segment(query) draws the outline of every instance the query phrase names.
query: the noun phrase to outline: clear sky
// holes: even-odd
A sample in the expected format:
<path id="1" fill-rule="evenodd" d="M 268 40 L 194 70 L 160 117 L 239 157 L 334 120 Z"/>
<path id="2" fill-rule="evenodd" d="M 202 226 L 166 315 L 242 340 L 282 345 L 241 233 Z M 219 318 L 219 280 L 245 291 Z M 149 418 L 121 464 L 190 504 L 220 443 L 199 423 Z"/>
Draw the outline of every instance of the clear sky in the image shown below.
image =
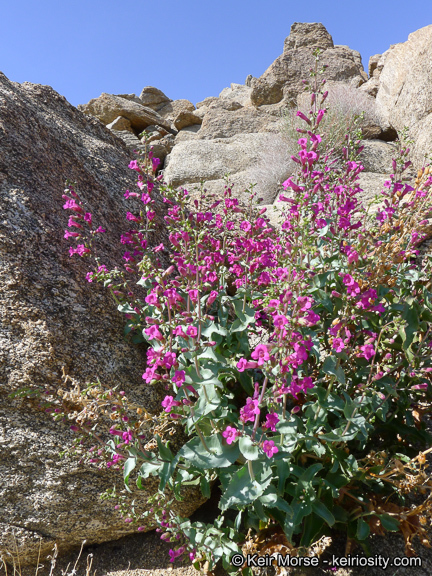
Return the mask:
<path id="1" fill-rule="evenodd" d="M 365 70 L 371 55 L 384 52 L 392 44 L 406 41 L 410 33 L 432 23 L 432 0 L 363 0 L 357 3 L 350 0 L 213 0 L 66 0 L 22 0 L 18 3 L 2 0 L 0 14 L 0 69 L 10 80 L 50 85 L 75 105 L 86 102 L 102 93 L 140 93 L 144 86 L 156 86 L 172 99 L 187 98 L 195 104 L 208 96 L 217 96 L 223 88 L 234 82 L 243 84 L 249 73 L 258 78 L 283 50 L 283 44 L 293 22 L 323 22 L 336 44 L 345 44 L 361 53 Z"/>

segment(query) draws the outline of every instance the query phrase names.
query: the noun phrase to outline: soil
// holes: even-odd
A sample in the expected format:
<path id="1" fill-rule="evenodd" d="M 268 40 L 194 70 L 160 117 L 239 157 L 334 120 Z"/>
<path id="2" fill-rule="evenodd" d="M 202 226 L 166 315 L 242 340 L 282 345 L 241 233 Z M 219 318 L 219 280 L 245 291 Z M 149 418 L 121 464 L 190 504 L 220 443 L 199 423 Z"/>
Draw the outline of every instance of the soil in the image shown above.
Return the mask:
<path id="1" fill-rule="evenodd" d="M 86 576 L 87 557 L 92 560 L 90 575 L 103 576 L 198 576 L 202 574 L 189 565 L 182 565 L 180 561 L 170 564 L 168 552 L 171 545 L 160 540 L 160 535 L 154 531 L 146 533 L 140 533 L 111 542 L 85 547 L 76 566 L 76 572 L 73 571 L 78 555 L 77 551 L 58 559 L 51 576 Z M 330 569 L 333 555 L 339 558 L 345 557 L 345 542 L 343 538 L 335 537 L 331 545 L 320 559 L 320 567 L 299 569 L 282 569 L 281 575 L 302 576 L 430 576 L 432 572 L 432 549 L 425 548 L 418 541 L 413 544 L 422 565 L 410 567 L 397 567 L 392 564 L 394 558 L 399 557 L 405 562 L 410 561 L 405 555 L 402 536 L 390 534 L 385 537 L 373 537 L 369 539 L 371 558 L 390 559 L 388 567 L 376 566 Z M 51 567 L 50 560 L 43 562 L 44 568 L 38 571 L 37 576 L 49 576 Z M 23 576 L 35 576 L 36 568 L 23 568 L 19 573 Z M 270 576 L 275 572 L 270 569 L 257 571 L 257 576 Z M 358 554 L 365 559 L 362 549 L 351 552 L 351 559 L 356 559 Z M 225 570 L 218 570 L 215 576 L 225 576 Z M 8 570 L 8 576 L 15 576 L 12 570 Z M 4 568 L 0 568 L 0 575 L 4 575 Z"/>

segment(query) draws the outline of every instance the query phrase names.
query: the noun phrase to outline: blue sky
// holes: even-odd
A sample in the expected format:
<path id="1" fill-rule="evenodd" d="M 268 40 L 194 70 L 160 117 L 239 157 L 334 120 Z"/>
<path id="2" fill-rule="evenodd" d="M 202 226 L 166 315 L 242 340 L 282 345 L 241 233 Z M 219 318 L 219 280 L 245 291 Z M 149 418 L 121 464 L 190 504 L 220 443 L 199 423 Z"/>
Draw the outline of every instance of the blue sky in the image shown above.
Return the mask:
<path id="1" fill-rule="evenodd" d="M 310 1 L 274 0 L 261 1 L 251 0 L 162 0 L 65 0 L 22 0 L 17 4 L 7 0 L 2 3 L 0 17 L 0 69 L 11 81 L 49 84 L 76 106 L 103 93 L 140 93 L 144 86 L 152 85 L 164 91 L 172 99 L 187 98 L 195 104 L 208 96 L 216 96 L 232 82 L 244 83 L 248 74 L 259 77 L 283 50 L 283 44 L 293 22 L 323 22 L 336 44 L 345 44 L 361 53 L 365 70 L 371 55 L 384 52 L 392 44 L 406 41 L 410 33 L 432 23 L 432 0 L 364 0 L 360 2 L 333 0 Z"/>

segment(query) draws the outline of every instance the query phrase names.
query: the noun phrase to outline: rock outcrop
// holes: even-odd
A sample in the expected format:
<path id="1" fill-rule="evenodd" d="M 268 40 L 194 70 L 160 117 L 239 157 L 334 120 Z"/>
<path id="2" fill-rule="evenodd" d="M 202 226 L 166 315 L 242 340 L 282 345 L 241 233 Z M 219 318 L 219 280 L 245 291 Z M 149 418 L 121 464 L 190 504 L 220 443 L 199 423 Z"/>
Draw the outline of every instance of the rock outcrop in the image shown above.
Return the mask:
<path id="1" fill-rule="evenodd" d="M 93 221 L 108 231 L 100 236 L 99 257 L 108 268 L 121 264 L 123 251 L 119 236 L 131 227 L 125 217 L 131 205 L 124 197 L 125 189 L 134 185 L 134 177 L 128 166 L 130 155 L 125 145 L 96 119 L 80 112 L 49 87 L 27 83 L 17 84 L 0 75 L 0 443 L 0 552 L 19 552 L 21 565 L 36 561 L 40 544 L 43 557 L 57 543 L 61 551 L 81 544 L 83 540 L 95 543 L 116 539 L 137 529 L 123 521 L 112 505 L 99 500 L 99 493 L 122 481 L 107 470 L 81 465 L 71 458 L 59 459 L 59 452 L 72 445 L 75 438 L 69 426 L 53 422 L 52 418 L 27 400 L 7 398 L 9 394 L 23 387 L 62 387 L 62 368 L 82 386 L 97 379 L 108 386 L 120 385 L 127 393 L 140 400 L 149 411 L 158 412 L 164 391 L 144 384 L 142 378 L 145 361 L 144 348 L 130 343 L 123 338 L 123 320 L 107 291 L 84 280 L 90 265 L 89 260 L 69 257 L 67 241 L 63 237 L 69 214 L 63 210 L 62 193 L 66 177 L 75 181 L 93 216 Z M 160 198 L 155 208 L 159 232 L 155 242 L 166 241 L 163 203 Z M 181 504 L 182 513 L 189 514 L 200 504 L 198 494 Z M 142 498 L 157 490 L 151 482 Z"/>
<path id="2" fill-rule="evenodd" d="M 334 46 L 332 38 L 323 25 L 318 23 L 294 23 L 291 28 L 291 33 L 285 41 L 283 54 L 275 60 L 262 76 L 252 81 L 251 102 L 256 106 L 276 104 L 282 101 L 289 105 L 294 105 L 298 94 L 302 91 L 305 72 L 314 67 L 313 50 L 317 48 L 322 49 L 321 63 L 327 65 L 326 76 L 328 80 L 348 82 L 356 87 L 367 81 L 367 75 L 364 71 L 359 53 L 345 46 Z"/>
<path id="3" fill-rule="evenodd" d="M 432 153 L 432 59 L 430 55 L 432 51 L 432 24 L 409 35 L 407 42 L 394 45 L 387 52 L 379 74 L 376 98 L 378 109 L 388 121 L 393 128 L 400 132 L 406 125 L 409 129 L 409 134 L 415 141 L 412 152 L 414 162 L 421 165 L 424 159 L 424 155 Z"/>

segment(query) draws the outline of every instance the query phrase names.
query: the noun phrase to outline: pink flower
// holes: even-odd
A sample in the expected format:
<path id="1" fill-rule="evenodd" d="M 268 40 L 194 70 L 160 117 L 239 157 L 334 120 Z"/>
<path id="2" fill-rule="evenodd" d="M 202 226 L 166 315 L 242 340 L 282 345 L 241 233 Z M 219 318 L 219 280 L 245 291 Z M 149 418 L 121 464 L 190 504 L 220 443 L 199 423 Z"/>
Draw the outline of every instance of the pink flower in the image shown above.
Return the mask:
<path id="1" fill-rule="evenodd" d="M 236 440 L 237 436 L 241 436 L 241 432 L 234 428 L 230 426 L 228 426 L 225 430 L 222 434 L 222 435 L 226 440 L 229 445 Z"/>
<path id="2" fill-rule="evenodd" d="M 129 166 L 128 166 L 131 170 L 140 171 L 140 168 L 137 161 L 136 160 L 132 160 L 129 164 Z"/>
<path id="3" fill-rule="evenodd" d="M 64 238 L 66 239 L 70 237 L 80 237 L 80 234 L 77 232 L 70 232 L 69 230 L 65 230 Z"/>
<path id="4" fill-rule="evenodd" d="M 274 441 L 270 440 L 265 440 L 263 443 L 263 449 L 267 456 L 267 457 L 271 458 L 275 454 L 278 452 L 278 448 L 275 445 Z"/>
<path id="5" fill-rule="evenodd" d="M 198 334 L 198 329 L 194 326 L 188 326 L 186 330 L 186 334 L 192 338 L 196 338 Z"/>
<path id="6" fill-rule="evenodd" d="M 185 371 L 183 370 L 179 370 L 181 371 L 175 371 L 175 373 L 172 379 L 172 382 L 176 384 L 177 386 L 181 386 L 185 381 Z"/>
<path id="7" fill-rule="evenodd" d="M 359 356 L 365 358 L 368 360 L 372 359 L 375 355 L 375 349 L 371 344 L 367 344 L 365 345 L 360 347 L 360 349 L 363 353 Z"/>
<path id="8" fill-rule="evenodd" d="M 189 290 L 189 292 L 188 293 L 193 303 L 197 302 L 199 293 L 198 290 Z"/>
<path id="9" fill-rule="evenodd" d="M 186 335 L 183 330 L 183 327 L 179 326 L 178 325 L 175 329 L 174 327 L 173 334 L 175 336 L 180 336 L 184 338 L 186 338 Z"/>
<path id="10" fill-rule="evenodd" d="M 327 110 L 321 110 L 321 108 L 318 112 L 316 120 L 316 125 L 318 126 L 322 119 L 326 111 Z"/>
<path id="11" fill-rule="evenodd" d="M 270 359 L 270 357 L 268 351 L 267 346 L 263 344 L 259 344 L 252 353 L 251 356 L 253 359 L 258 361 L 259 366 L 263 365 L 266 361 Z"/>
<path id="12" fill-rule="evenodd" d="M 77 203 L 74 199 L 68 199 L 64 205 L 63 204 L 63 209 L 70 209 L 76 212 L 80 213 L 82 212 L 82 208 Z"/>
<path id="13" fill-rule="evenodd" d="M 345 346 L 343 340 L 340 338 L 334 338 L 332 346 L 335 351 L 339 353 L 340 352 L 344 349 Z"/>
<path id="14" fill-rule="evenodd" d="M 240 229 L 246 232 L 248 232 L 251 230 L 252 226 L 250 222 L 245 220 L 240 225 Z"/>
<path id="15" fill-rule="evenodd" d="M 127 212 L 126 217 L 127 220 L 137 222 L 135 223 L 140 223 L 141 221 L 141 219 L 134 216 L 131 212 Z"/>
<path id="16" fill-rule="evenodd" d="M 260 410 L 258 406 L 260 402 L 256 399 L 253 399 L 249 397 L 246 401 L 246 405 L 240 409 L 240 420 L 244 423 L 255 420 L 255 416 L 260 414 Z"/>
<path id="17" fill-rule="evenodd" d="M 284 316 L 280 315 L 276 315 L 273 319 L 274 326 L 277 328 L 281 328 L 288 323 L 288 319 Z"/>
<path id="18" fill-rule="evenodd" d="M 237 368 L 239 372 L 243 372 L 245 369 L 247 364 L 247 360 L 245 358 L 241 358 L 237 364 Z"/>
<path id="19" fill-rule="evenodd" d="M 164 409 L 165 412 L 170 412 L 173 407 L 176 407 L 181 405 L 181 403 L 173 399 L 175 398 L 171 396 L 166 396 L 162 402 L 161 404 Z"/>
<path id="20" fill-rule="evenodd" d="M 156 325 L 154 325 L 147 328 L 144 330 L 145 334 L 149 336 L 150 339 L 154 339 L 161 340 L 164 338 Z"/>
<path id="21" fill-rule="evenodd" d="M 159 300 L 156 294 L 155 293 L 151 293 L 145 298 L 145 302 L 151 305 L 155 305 L 158 306 L 159 304 Z"/>
<path id="22" fill-rule="evenodd" d="M 268 414 L 267 413 L 265 427 L 270 430 L 274 432 L 276 431 L 275 425 L 280 421 L 278 414 L 273 412 Z"/>

